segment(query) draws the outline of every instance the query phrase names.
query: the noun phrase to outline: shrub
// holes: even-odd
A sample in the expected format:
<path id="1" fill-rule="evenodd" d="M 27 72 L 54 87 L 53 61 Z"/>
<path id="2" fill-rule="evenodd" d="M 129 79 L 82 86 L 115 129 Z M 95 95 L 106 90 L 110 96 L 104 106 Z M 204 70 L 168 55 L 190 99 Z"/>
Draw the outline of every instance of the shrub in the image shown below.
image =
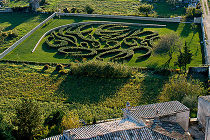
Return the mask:
<path id="1" fill-rule="evenodd" d="M 11 39 L 18 37 L 18 33 L 16 29 L 8 31 L 8 38 L 12 38 Z"/>
<path id="2" fill-rule="evenodd" d="M 181 44 L 179 40 L 179 36 L 177 34 L 173 33 L 172 35 L 172 33 L 170 34 L 164 35 L 160 37 L 160 39 L 156 45 L 154 47 L 156 53 L 165 53 L 170 52 L 168 53 L 172 53 L 176 50 L 181 48 L 180 47 Z"/>
<path id="3" fill-rule="evenodd" d="M 138 9 L 140 13 L 144 13 L 147 17 L 148 15 L 148 14 L 152 12 L 153 8 L 153 6 L 149 4 L 143 4 L 139 6 Z"/>
<path id="4" fill-rule="evenodd" d="M 66 8 L 62 10 L 64 11 L 62 12 L 66 13 L 70 13 L 70 12 L 68 8 Z"/>
<path id="5" fill-rule="evenodd" d="M 58 72 L 62 75 L 64 75 L 68 73 L 68 71 L 66 70 L 61 70 Z"/>
<path id="6" fill-rule="evenodd" d="M 60 110 L 59 110 L 52 112 L 45 120 L 44 125 L 46 126 L 47 124 L 50 128 L 51 127 L 54 125 L 60 125 L 63 117 L 64 116 L 64 112 Z"/>
<path id="7" fill-rule="evenodd" d="M 72 112 L 70 112 L 64 116 L 61 122 L 62 131 L 63 130 L 72 129 L 73 128 L 77 128 L 81 126 L 81 124 L 79 120 L 79 116 L 76 114 Z"/>
<path id="8" fill-rule="evenodd" d="M 131 75 L 131 70 L 127 67 L 123 65 L 116 63 L 109 62 L 105 62 L 97 60 L 93 60 L 82 63 L 73 63 L 71 67 L 72 69 L 72 74 L 78 75 L 82 75 L 96 77 L 104 77 L 115 78 L 126 77 L 130 77 Z"/>
<path id="9" fill-rule="evenodd" d="M 188 107 L 188 108 L 192 109 L 197 108 L 198 100 L 197 96 L 195 95 L 188 95 L 184 97 L 182 101 L 182 103 Z"/>
<path id="10" fill-rule="evenodd" d="M 160 100 L 163 101 L 168 101 L 177 100 L 181 102 L 182 102 L 183 98 L 187 96 L 199 96 L 204 94 L 205 92 L 205 90 L 201 82 L 200 82 L 196 80 L 187 80 L 185 76 L 186 75 L 180 75 L 177 77 L 178 76 L 173 76 L 169 81 L 169 82 L 164 85 L 163 90 L 161 93 Z"/>
<path id="11" fill-rule="evenodd" d="M 190 7 L 186 9 L 186 17 L 189 18 L 197 17 L 201 17 L 202 13 L 202 10 L 201 9 L 197 9 L 193 7 Z"/>
<path id="12" fill-rule="evenodd" d="M 62 64 L 58 64 L 57 63 L 56 68 L 55 70 L 59 72 L 59 71 L 63 69 L 63 65 Z"/>
<path id="13" fill-rule="evenodd" d="M 48 69 L 49 69 L 50 66 L 47 64 L 43 67 L 42 71 L 43 70 L 44 71 Z"/>
<path id="14" fill-rule="evenodd" d="M 92 14 L 94 11 L 94 9 L 88 5 L 85 7 L 85 11 L 88 13 L 86 14 Z"/>
<path id="15" fill-rule="evenodd" d="M 41 113 L 38 104 L 34 101 L 29 100 L 27 99 L 23 99 L 21 103 L 17 105 L 16 110 L 16 117 L 14 121 L 14 125 L 17 126 L 18 130 L 18 137 L 20 137 L 20 139 L 31 139 L 37 134 L 39 127 L 40 129 L 41 123 Z"/>

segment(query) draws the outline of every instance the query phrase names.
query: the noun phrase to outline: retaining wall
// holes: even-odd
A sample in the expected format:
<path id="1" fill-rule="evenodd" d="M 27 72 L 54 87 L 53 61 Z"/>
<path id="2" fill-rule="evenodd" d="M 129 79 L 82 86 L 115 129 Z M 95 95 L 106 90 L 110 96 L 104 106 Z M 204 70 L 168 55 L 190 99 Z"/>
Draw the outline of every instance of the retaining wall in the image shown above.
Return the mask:
<path id="1" fill-rule="evenodd" d="M 201 24 L 202 34 L 203 40 L 202 40 L 204 47 L 203 48 L 204 54 L 205 64 L 209 65 L 207 64 L 209 64 L 208 59 L 209 56 L 208 55 L 207 47 L 206 38 L 204 26 L 203 22 L 203 18 L 201 18 Z"/>
<path id="2" fill-rule="evenodd" d="M 51 19 L 55 16 L 55 13 L 53 14 L 46 19 L 37 26 L 34 28 L 24 36 L 20 39 L 7 49 L 3 52 L 0 54 L 0 59 L 1 59 L 5 56 L 20 44 L 27 38 L 32 34 L 38 29 Z"/>
<path id="3" fill-rule="evenodd" d="M 168 22 L 177 22 L 179 23 L 181 19 L 181 17 L 169 18 L 159 18 L 147 17 L 131 16 L 121 16 L 111 15 L 107 15 L 91 14 L 83 14 L 67 13 L 57 13 L 57 15 L 64 16 L 76 16 L 89 17 L 93 17 L 106 18 L 119 19 L 123 19 L 138 20 L 142 20 L 153 21 Z"/>
<path id="4" fill-rule="evenodd" d="M 3 9 L 0 9 L 0 13 L 6 13 L 13 12 L 12 8 L 7 8 Z"/>

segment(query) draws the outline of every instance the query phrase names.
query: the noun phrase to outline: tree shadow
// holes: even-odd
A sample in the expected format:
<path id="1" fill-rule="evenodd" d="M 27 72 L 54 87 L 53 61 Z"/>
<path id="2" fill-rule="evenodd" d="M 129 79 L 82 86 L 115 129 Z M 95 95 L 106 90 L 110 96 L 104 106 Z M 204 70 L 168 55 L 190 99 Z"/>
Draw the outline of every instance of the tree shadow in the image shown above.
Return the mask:
<path id="1" fill-rule="evenodd" d="M 192 25 L 190 24 L 185 24 L 182 31 L 180 35 L 182 37 L 186 37 L 192 32 L 191 27 L 192 29 Z"/>
<path id="2" fill-rule="evenodd" d="M 101 101 L 108 97 L 115 95 L 115 94 L 119 88 L 120 89 L 128 80 L 128 78 L 124 78 L 118 79 L 107 78 L 87 77 L 70 75 L 69 73 L 59 86 L 56 92 L 58 94 L 64 95 L 67 99 L 66 102 L 69 103 L 78 103 L 82 104 L 91 103 L 96 103 Z"/>
<path id="3" fill-rule="evenodd" d="M 140 104 L 150 104 L 155 103 L 159 101 L 158 98 L 163 87 L 165 83 L 169 80 L 169 76 L 165 76 L 157 74 L 151 73 L 147 75 L 144 79 L 141 84 L 141 89 L 143 93 L 141 97 L 141 99 L 139 103 Z"/>
<path id="4" fill-rule="evenodd" d="M 6 31 L 11 30 L 23 23 L 24 23 L 31 20 L 37 16 L 39 16 L 39 18 L 33 19 L 37 22 L 40 22 L 44 20 L 48 15 L 42 14 L 26 13 L 23 14 L 14 12 L 12 13 L 0 13 L 0 23 L 4 23 L 7 22 L 11 24 L 11 25 L 5 28 L 4 30 Z M 12 17 L 14 18 L 11 18 Z"/>

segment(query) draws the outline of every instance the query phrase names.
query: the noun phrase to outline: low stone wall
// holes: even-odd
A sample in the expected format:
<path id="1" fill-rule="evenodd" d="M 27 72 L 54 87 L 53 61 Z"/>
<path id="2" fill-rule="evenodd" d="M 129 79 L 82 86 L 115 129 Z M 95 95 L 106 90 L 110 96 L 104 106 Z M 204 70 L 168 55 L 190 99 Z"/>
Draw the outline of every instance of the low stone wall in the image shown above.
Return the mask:
<path id="1" fill-rule="evenodd" d="M 3 9 L 0 9 L 0 13 L 6 13 L 13 12 L 12 8 L 7 8 Z"/>
<path id="2" fill-rule="evenodd" d="M 121 16 L 111 15 L 107 15 L 91 14 L 83 14 L 67 13 L 57 13 L 57 15 L 64 16 L 75 16 L 88 17 L 92 17 L 105 18 L 120 19 L 138 20 L 156 21 L 165 22 L 177 22 L 179 23 L 181 19 L 181 17 L 169 18 L 159 18 L 147 17 L 131 16 Z"/>
<path id="3" fill-rule="evenodd" d="M 205 29 L 204 30 L 203 18 L 201 18 L 201 24 L 202 34 L 203 40 L 202 40 L 204 47 L 203 49 L 204 53 L 205 64 L 209 65 L 207 64 L 209 64 L 208 59 L 209 58 L 208 53 L 206 40 Z"/>
<path id="4" fill-rule="evenodd" d="M 27 38 L 32 34 L 38 29 L 51 19 L 55 16 L 55 13 L 53 14 L 46 19 L 37 26 L 34 28 L 24 36 L 16 42 L 2 53 L 0 55 L 0 59 L 1 59 L 5 56 L 15 48 Z"/>
<path id="5" fill-rule="evenodd" d="M 189 67 L 189 73 L 201 73 L 208 74 L 208 70 L 209 70 L 208 66 L 205 66 L 201 67 Z"/>

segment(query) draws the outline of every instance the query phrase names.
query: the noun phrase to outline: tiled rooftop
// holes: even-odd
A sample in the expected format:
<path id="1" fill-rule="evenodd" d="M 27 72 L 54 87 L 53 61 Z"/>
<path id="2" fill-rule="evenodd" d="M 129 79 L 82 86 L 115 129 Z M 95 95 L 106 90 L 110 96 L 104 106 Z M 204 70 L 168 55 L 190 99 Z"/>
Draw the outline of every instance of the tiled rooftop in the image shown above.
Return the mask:
<path id="1" fill-rule="evenodd" d="M 158 103 L 154 104 L 144 105 L 133 107 L 132 106 L 129 112 L 131 114 L 129 115 L 138 120 L 140 120 L 142 118 L 151 118 L 160 117 L 168 115 L 171 115 L 180 112 L 189 111 L 189 108 L 182 104 L 178 101 L 169 101 L 171 102 Z M 125 111 L 125 109 L 122 110 Z"/>
<path id="2" fill-rule="evenodd" d="M 84 137 L 80 135 L 80 132 L 75 134 L 73 138 L 74 139 L 78 139 L 95 140 L 176 140 L 174 139 L 157 132 L 152 130 L 152 129 L 146 127 L 146 126 L 144 127 L 138 128 L 126 130 L 112 132 L 104 134 L 92 136 L 93 137 L 88 137 L 84 138 Z M 93 132 L 94 134 L 94 131 Z"/>
<path id="3" fill-rule="evenodd" d="M 99 135 L 102 135 L 113 132 L 125 130 L 139 128 L 144 127 L 141 125 L 136 123 L 129 119 L 119 119 L 121 120 L 117 120 L 109 122 L 101 123 L 93 125 L 91 125 L 79 128 L 72 129 L 64 131 L 64 134 L 69 135 L 75 135 L 75 138 L 78 139 L 87 139 L 93 137 L 95 137 Z"/>

